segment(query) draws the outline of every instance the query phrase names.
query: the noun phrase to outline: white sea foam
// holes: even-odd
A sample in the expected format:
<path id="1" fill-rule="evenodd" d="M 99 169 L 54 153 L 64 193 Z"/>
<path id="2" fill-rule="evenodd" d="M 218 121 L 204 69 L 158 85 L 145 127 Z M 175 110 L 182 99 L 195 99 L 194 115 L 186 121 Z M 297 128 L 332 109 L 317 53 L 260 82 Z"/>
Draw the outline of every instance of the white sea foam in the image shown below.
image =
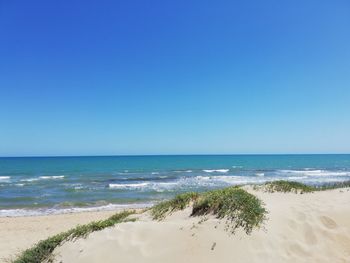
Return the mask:
<path id="1" fill-rule="evenodd" d="M 326 176 L 350 176 L 350 172 L 343 171 L 339 171 L 321 170 L 279 170 L 278 172 L 280 173 L 297 175 L 308 176 L 319 176 L 317 177 Z"/>
<path id="2" fill-rule="evenodd" d="M 166 182 L 156 183 L 151 185 L 150 188 L 151 189 L 157 192 L 171 191 L 174 190 L 179 189 L 182 185 L 181 179 L 177 181 L 173 182 Z"/>
<path id="3" fill-rule="evenodd" d="M 150 184 L 145 182 L 144 183 L 140 183 L 128 184 L 109 184 L 109 188 L 123 189 L 132 188 L 143 188 L 148 185 Z"/>
<path id="4" fill-rule="evenodd" d="M 221 173 L 226 173 L 230 170 L 228 169 L 206 169 L 202 171 L 205 171 L 203 172 L 210 173 L 216 172 Z"/>
<path id="5" fill-rule="evenodd" d="M 159 172 L 153 172 L 150 174 L 155 175 L 159 174 Z"/>
<path id="6" fill-rule="evenodd" d="M 139 190 L 141 189 L 152 190 L 159 192 L 163 192 L 165 190 L 171 190 L 179 187 L 182 183 L 181 179 L 177 181 L 171 182 L 156 182 L 152 183 L 146 182 L 130 184 L 109 184 L 109 188 L 116 189 Z"/>
<path id="7" fill-rule="evenodd" d="M 32 182 L 42 180 L 58 179 L 62 179 L 66 176 L 63 175 L 59 175 L 61 176 L 43 176 L 31 178 L 22 179 L 19 181 L 24 182 Z"/>
<path id="8" fill-rule="evenodd" d="M 194 171 L 190 170 L 175 170 L 172 172 L 181 173 L 191 173 Z"/>
<path id="9" fill-rule="evenodd" d="M 41 176 L 38 178 L 43 179 L 62 179 L 66 176 L 62 175 L 59 175 L 61 176 Z"/>
<path id="10" fill-rule="evenodd" d="M 290 174 L 290 176 L 266 176 L 266 174 L 263 176 L 231 176 L 227 175 L 215 176 L 197 176 L 193 178 L 186 178 L 187 182 L 186 181 L 185 186 L 191 186 L 195 187 L 199 186 L 218 187 L 222 187 L 231 185 L 246 184 L 251 184 L 264 183 L 269 181 L 282 180 L 290 180 L 297 181 L 314 184 L 334 182 L 340 182 L 346 179 L 339 177 L 322 177 L 322 178 L 314 176 L 308 176 L 300 174 L 296 175 Z"/>
<path id="11" fill-rule="evenodd" d="M 307 176 L 289 176 L 291 177 L 287 177 L 287 179 L 292 180 L 299 180 L 306 179 L 309 177 Z"/>
<path id="12" fill-rule="evenodd" d="M 30 178 L 26 179 L 22 179 L 19 181 L 24 182 L 30 182 L 37 181 L 40 179 L 38 178 Z"/>
<path id="13" fill-rule="evenodd" d="M 49 215 L 60 214 L 64 214 L 80 212 L 108 211 L 114 210 L 135 209 L 150 207 L 154 204 L 150 202 L 151 203 L 122 204 L 110 204 L 101 206 L 87 207 L 83 207 L 61 208 L 51 208 L 29 209 L 6 209 L 0 210 L 0 217 L 11 217 L 30 216 Z"/>
<path id="14" fill-rule="evenodd" d="M 169 182 L 145 182 L 129 184 L 109 184 L 109 188 L 128 190 L 144 190 L 148 191 L 151 190 L 159 192 L 170 191 L 175 191 L 181 189 L 192 189 L 204 187 L 223 187 L 232 185 L 264 183 L 264 182 L 284 179 L 287 180 L 303 180 L 309 177 L 297 176 L 281 177 L 273 176 L 275 177 L 267 176 L 243 176 L 235 175 L 237 176 L 221 175 L 211 175 L 209 176 L 202 176 L 186 177 L 182 177 L 176 180 Z"/>
<path id="15" fill-rule="evenodd" d="M 80 184 L 79 184 L 74 186 L 74 190 L 81 190 L 86 188 L 82 185 Z"/>
<path id="16" fill-rule="evenodd" d="M 196 176 L 195 179 L 200 180 L 209 180 L 214 177 L 208 176 Z"/>
<path id="17" fill-rule="evenodd" d="M 240 176 L 214 176 L 209 178 L 211 179 L 209 180 L 213 181 L 214 185 L 225 183 L 227 185 L 236 185 L 240 184 L 257 183 L 264 182 L 267 180 L 265 179 L 257 179 L 256 177 Z"/>
<path id="18" fill-rule="evenodd" d="M 320 173 L 323 171 L 321 170 L 278 170 L 276 171 L 280 173 L 295 174 L 311 174 Z"/>
<path id="19" fill-rule="evenodd" d="M 6 181 L 10 179 L 12 177 L 8 176 L 0 176 L 0 180 L 2 181 Z"/>
<path id="20" fill-rule="evenodd" d="M 265 174 L 261 172 L 254 174 L 259 177 L 263 177 Z"/>

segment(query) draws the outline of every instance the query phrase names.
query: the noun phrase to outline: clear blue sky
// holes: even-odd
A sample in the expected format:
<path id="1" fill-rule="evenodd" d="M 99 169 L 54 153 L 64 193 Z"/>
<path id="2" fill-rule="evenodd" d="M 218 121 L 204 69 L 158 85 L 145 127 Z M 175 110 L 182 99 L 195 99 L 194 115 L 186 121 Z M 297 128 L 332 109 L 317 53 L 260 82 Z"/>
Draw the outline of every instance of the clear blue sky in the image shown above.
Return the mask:
<path id="1" fill-rule="evenodd" d="M 240 1 L 36 1 L 0 0 L 0 156 L 47 155 L 158 154 L 226 153 L 350 153 L 350 4 L 349 0 Z"/>

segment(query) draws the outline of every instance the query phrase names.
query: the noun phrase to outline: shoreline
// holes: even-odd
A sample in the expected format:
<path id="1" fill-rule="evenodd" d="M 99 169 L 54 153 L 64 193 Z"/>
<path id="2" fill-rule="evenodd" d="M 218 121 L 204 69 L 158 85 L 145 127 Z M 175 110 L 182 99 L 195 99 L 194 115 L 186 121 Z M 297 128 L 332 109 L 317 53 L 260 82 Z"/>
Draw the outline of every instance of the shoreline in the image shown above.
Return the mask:
<path id="1" fill-rule="evenodd" d="M 81 207 L 59 208 L 38 208 L 34 209 L 30 208 L 0 209 L 0 218 L 14 218 L 29 217 L 46 216 L 63 215 L 67 214 L 84 213 L 103 212 L 114 211 L 118 211 L 132 209 L 142 209 L 153 206 L 155 204 L 150 202 L 151 203 L 145 203 L 123 204 L 111 204 L 100 206 Z"/>
<path id="2" fill-rule="evenodd" d="M 257 196 L 266 206 L 269 218 L 264 227 L 268 232 L 257 230 L 250 235 L 240 234 L 228 237 L 227 232 L 207 230 L 205 226 L 213 227 L 213 222 L 218 222 L 213 216 L 203 223 L 203 237 L 194 241 L 186 236 L 194 234 L 193 225 L 197 219 L 189 216 L 188 211 L 177 212 L 161 223 L 151 220 L 148 212 L 142 213 L 136 223 L 127 223 L 90 234 L 86 239 L 80 239 L 75 242 L 67 242 L 57 249 L 64 259 L 63 262 L 75 262 L 80 250 L 75 247 L 85 245 L 90 247 L 83 255 L 88 262 L 98 262 L 88 258 L 104 258 L 104 253 L 98 254 L 100 249 L 112 239 L 119 244 L 109 244 L 110 248 L 108 253 L 115 254 L 119 246 L 128 247 L 129 251 L 136 249 L 147 250 L 144 246 L 153 243 L 161 249 L 164 232 L 176 237 L 176 243 L 187 242 L 202 246 L 206 242 L 208 237 L 215 238 L 214 243 L 221 239 L 220 243 L 229 250 L 218 258 L 224 260 L 233 251 L 227 248 L 231 245 L 241 246 L 237 239 L 245 238 L 248 246 L 257 242 L 254 237 L 258 237 L 262 245 L 266 240 L 274 246 L 263 251 L 268 259 L 272 252 L 282 239 L 285 243 L 285 235 L 294 237 L 300 241 L 299 245 L 305 250 L 302 254 L 309 254 L 309 258 L 318 253 L 317 248 L 309 245 L 307 238 L 304 245 L 303 237 L 312 232 L 317 243 L 323 246 L 324 241 L 329 243 L 326 258 L 340 249 L 350 254 L 350 250 L 345 249 L 343 245 L 350 244 L 350 239 L 343 237 L 346 231 L 350 236 L 350 212 L 349 208 L 350 192 L 350 187 L 325 190 L 302 194 L 293 193 L 267 192 L 257 189 L 251 186 L 244 186 L 245 190 Z M 77 212 L 62 214 L 14 217 L 0 217 L 0 261 L 9 262 L 14 259 L 24 250 L 29 248 L 39 241 L 68 230 L 78 225 L 86 224 L 95 221 L 103 220 L 118 212 L 130 209 L 116 209 L 108 211 Z M 149 262 L 163 262 L 165 258 L 158 261 L 155 252 L 151 248 Z M 177 247 L 168 247 L 166 258 L 172 257 L 176 258 L 177 253 L 172 254 Z M 134 243 L 129 240 L 128 232 L 133 232 L 139 245 L 135 247 Z M 332 242 L 339 239 L 339 244 L 332 246 L 325 238 L 330 237 Z M 290 245 L 279 249 L 290 254 Z M 131 259 L 126 255 L 124 262 L 135 262 L 136 258 Z M 148 233 L 147 241 L 144 245 L 144 230 Z M 278 260 L 271 262 L 280 262 L 279 253 L 273 256 Z M 181 234 L 176 232 L 184 228 L 189 228 Z M 94 237 L 102 235 L 98 242 L 94 241 Z M 121 249 L 121 258 L 125 251 Z M 198 251 L 198 253 L 207 253 L 207 251 Z M 125 229 L 120 234 L 119 228 Z M 179 226 L 175 229 L 173 228 L 174 224 Z M 243 259 L 247 255 L 241 255 Z M 178 258 L 178 262 L 184 260 Z"/>
<path id="3" fill-rule="evenodd" d="M 144 203 L 113 203 L 105 204 L 97 206 L 81 206 L 59 207 L 41 207 L 36 208 L 28 207 L 18 208 L 0 209 L 0 218 L 25 217 L 55 215 L 67 214 L 88 212 L 111 211 L 115 211 L 127 209 L 141 209 L 151 207 L 159 201 L 152 200 Z M 346 187 L 350 184 L 350 180 L 335 180 L 332 182 L 313 184 L 304 184 L 311 187 L 319 187 L 320 189 L 323 187 L 329 187 L 330 190 L 333 185 L 336 188 L 340 188 L 343 183 Z M 265 181 L 254 183 L 249 183 L 237 184 L 229 185 L 217 188 L 207 189 L 206 191 L 218 189 L 233 186 L 257 186 L 262 185 L 273 182 L 279 181 L 281 180 L 271 180 L 269 181 Z M 294 181 L 288 180 L 282 180 L 283 181 L 292 182 Z"/>

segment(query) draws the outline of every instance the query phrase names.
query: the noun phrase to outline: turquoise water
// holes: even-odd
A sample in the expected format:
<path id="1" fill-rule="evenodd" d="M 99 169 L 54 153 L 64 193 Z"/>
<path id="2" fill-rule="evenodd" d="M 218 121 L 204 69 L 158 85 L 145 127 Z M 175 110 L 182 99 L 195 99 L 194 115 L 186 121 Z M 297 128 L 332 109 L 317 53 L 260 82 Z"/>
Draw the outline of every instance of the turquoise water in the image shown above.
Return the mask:
<path id="1" fill-rule="evenodd" d="M 199 156 L 124 156 L 102 157 L 50 157 L 16 158 L 0 158 L 0 216 L 31 215 L 102 209 L 113 209 L 117 207 L 140 207 L 147 206 L 159 200 L 171 197 L 178 193 L 188 191 L 202 191 L 232 185 L 248 183 L 259 183 L 280 179 L 298 181 L 310 184 L 316 184 L 329 183 L 350 180 L 350 155 L 203 155 Z"/>

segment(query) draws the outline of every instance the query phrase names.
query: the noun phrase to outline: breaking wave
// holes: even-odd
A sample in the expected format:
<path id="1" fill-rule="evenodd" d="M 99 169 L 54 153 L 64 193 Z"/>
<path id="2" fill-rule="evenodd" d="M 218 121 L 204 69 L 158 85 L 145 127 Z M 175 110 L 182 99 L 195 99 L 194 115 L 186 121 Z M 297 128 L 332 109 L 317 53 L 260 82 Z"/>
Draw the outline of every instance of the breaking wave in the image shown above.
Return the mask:
<path id="1" fill-rule="evenodd" d="M 34 216 L 47 215 L 64 214 L 82 212 L 106 211 L 122 210 L 127 209 L 138 209 L 150 207 L 154 204 L 150 202 L 146 203 L 122 204 L 109 204 L 101 206 L 87 207 L 82 207 L 60 208 L 54 208 L 20 209 L 4 209 L 0 210 L 0 217 L 11 217 Z"/>
<path id="2" fill-rule="evenodd" d="M 322 170 L 312 170 L 306 169 L 304 170 L 279 170 L 276 172 L 283 174 L 297 175 L 306 176 L 320 176 L 318 177 L 325 176 L 350 176 L 350 172 L 346 171 L 340 171 Z"/>
<path id="3" fill-rule="evenodd" d="M 203 172 L 210 173 L 215 173 L 213 172 L 222 173 L 226 173 L 230 170 L 228 169 L 207 169 L 203 170 Z"/>
<path id="4" fill-rule="evenodd" d="M 66 176 L 62 175 L 59 175 L 61 176 L 41 176 L 38 178 L 43 179 L 62 179 Z"/>
<path id="5" fill-rule="evenodd" d="M 10 180 L 11 177 L 9 176 L 0 176 L 0 181 L 6 181 Z"/>

